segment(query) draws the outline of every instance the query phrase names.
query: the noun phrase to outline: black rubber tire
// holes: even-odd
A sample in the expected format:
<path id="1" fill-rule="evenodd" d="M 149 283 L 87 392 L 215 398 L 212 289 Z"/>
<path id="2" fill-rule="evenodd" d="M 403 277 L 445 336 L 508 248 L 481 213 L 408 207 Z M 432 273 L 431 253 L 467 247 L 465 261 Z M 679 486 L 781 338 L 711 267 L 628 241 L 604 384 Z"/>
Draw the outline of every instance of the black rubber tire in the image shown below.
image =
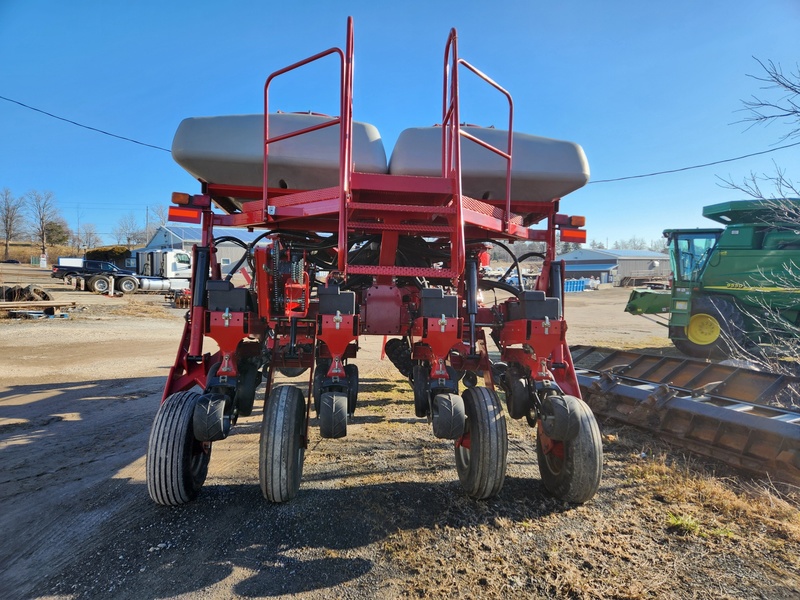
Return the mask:
<path id="1" fill-rule="evenodd" d="M 347 407 L 348 399 L 346 394 L 338 392 L 325 392 L 321 394 L 319 418 L 320 434 L 321 438 L 335 439 L 347 436 Z"/>
<path id="2" fill-rule="evenodd" d="M 148 492 L 152 500 L 161 505 L 172 506 L 184 504 L 196 498 L 206 478 L 211 454 L 210 444 L 204 452 L 203 445 L 193 437 L 193 418 L 194 408 L 201 395 L 195 392 L 185 391 L 170 395 L 160 406 L 155 418 L 150 434 L 146 459 L 146 475 Z"/>
<path id="3" fill-rule="evenodd" d="M 249 416 L 252 412 L 257 388 L 261 381 L 261 374 L 255 366 L 249 365 L 241 369 L 235 390 L 234 403 L 239 415 L 244 416 Z"/>
<path id="4" fill-rule="evenodd" d="M 51 300 L 48 293 L 43 289 L 38 287 L 31 284 L 23 288 L 24 297 L 26 301 L 40 301 Z"/>
<path id="5" fill-rule="evenodd" d="M 400 372 L 405 377 L 411 377 L 414 364 L 411 358 L 411 349 L 405 339 L 394 338 L 388 340 L 384 347 L 386 355 L 392 363 Z"/>
<path id="6" fill-rule="evenodd" d="M 705 316 L 716 321 L 719 326 L 720 335 L 710 343 L 704 344 L 699 344 L 689 339 L 672 341 L 679 351 L 692 357 L 704 359 L 710 358 L 719 359 L 742 355 L 746 353 L 745 349 L 748 343 L 744 328 L 744 317 L 732 301 L 721 297 L 701 296 L 693 299 L 691 320 Z"/>
<path id="7" fill-rule="evenodd" d="M 578 436 L 582 425 L 579 414 L 576 410 L 577 405 L 575 401 L 577 398 L 556 392 L 550 392 L 542 399 L 539 417 L 545 434 L 553 440 L 560 441 L 571 440 Z"/>
<path id="8" fill-rule="evenodd" d="M 92 277 L 88 280 L 87 285 L 88 289 L 94 293 L 99 294 L 104 294 L 108 292 L 110 288 L 110 284 L 108 279 L 104 276 L 100 275 L 97 275 Z"/>
<path id="9" fill-rule="evenodd" d="M 302 441 L 305 428 L 305 401 L 301 390 L 295 386 L 283 385 L 272 389 L 265 406 L 259 446 L 259 480 L 262 493 L 267 500 L 274 503 L 288 502 L 297 495 L 301 482 L 305 451 Z"/>
<path id="10" fill-rule="evenodd" d="M 705 356 L 698 356 L 695 352 L 695 345 L 686 339 L 679 339 L 675 337 L 670 332 L 670 337 L 673 344 L 678 351 L 687 356 L 698 358 L 705 358 Z M 675 328 L 670 328 L 670 330 L 679 329 L 678 327 L 673 327 Z"/>
<path id="11" fill-rule="evenodd" d="M 414 399 L 415 415 L 421 418 L 425 417 L 430 412 L 429 391 L 428 383 L 429 373 L 428 367 L 423 365 L 414 365 L 412 369 L 412 387 Z"/>
<path id="12" fill-rule="evenodd" d="M 137 280 L 133 277 L 120 277 L 115 283 L 115 289 L 120 292 L 124 294 L 132 294 L 136 292 L 139 288 L 139 284 Z"/>
<path id="13" fill-rule="evenodd" d="M 433 406 L 432 425 L 434 434 L 437 438 L 455 440 L 460 438 L 464 433 L 466 421 L 466 416 L 464 402 L 461 396 L 454 394 L 437 394 L 434 399 Z"/>
<path id="14" fill-rule="evenodd" d="M 39 296 L 45 301 L 52 301 L 55 299 L 51 293 L 44 289 L 40 287 L 33 286 L 29 286 L 35 294 Z"/>
<path id="15" fill-rule="evenodd" d="M 312 386 L 313 402 L 316 414 L 319 415 L 320 411 L 320 406 L 322 391 L 322 386 L 327 374 L 327 372 L 330 367 L 330 363 L 327 359 L 322 359 L 317 362 L 315 367 Z"/>
<path id="16" fill-rule="evenodd" d="M 463 438 L 456 441 L 455 453 L 456 467 L 462 487 L 469 497 L 479 500 L 491 498 L 499 493 L 503 485 L 506 472 L 508 445 L 506 422 L 499 400 L 495 392 L 484 387 L 473 387 L 465 390 L 462 396 L 467 417 L 465 436 L 469 435 L 469 449 L 462 445 Z"/>
<path id="17" fill-rule="evenodd" d="M 206 393 L 201 395 L 196 404 L 193 413 L 193 431 L 195 438 L 201 441 L 219 441 L 226 438 L 230 429 L 230 418 L 226 418 L 225 413 L 226 395 L 215 393 Z"/>
<path id="18" fill-rule="evenodd" d="M 359 373 L 358 366 L 354 364 L 347 364 L 344 368 L 345 374 L 348 380 L 348 389 L 347 393 L 348 399 L 348 414 L 353 417 L 357 404 L 359 389 Z"/>
<path id="19" fill-rule="evenodd" d="M 307 371 L 308 367 L 278 367 L 278 372 L 288 378 L 295 378 L 300 376 Z"/>
<path id="20" fill-rule="evenodd" d="M 516 364 L 512 364 L 507 370 L 504 377 L 504 385 L 506 392 L 506 405 L 509 416 L 513 419 L 521 419 L 530 413 L 531 403 L 528 387 L 528 382 L 521 367 Z"/>
<path id="21" fill-rule="evenodd" d="M 593 414 L 587 405 L 581 400 L 572 396 L 564 396 L 564 400 L 569 406 L 569 410 L 575 414 L 580 424 L 577 436 L 571 440 L 560 442 L 554 442 L 554 448 L 549 454 L 545 454 L 541 443 L 541 439 L 538 435 L 536 446 L 539 468 L 544 486 L 553 496 L 570 503 L 581 504 L 591 499 L 598 489 L 602 475 L 603 457 L 602 443 L 598 426 Z"/>

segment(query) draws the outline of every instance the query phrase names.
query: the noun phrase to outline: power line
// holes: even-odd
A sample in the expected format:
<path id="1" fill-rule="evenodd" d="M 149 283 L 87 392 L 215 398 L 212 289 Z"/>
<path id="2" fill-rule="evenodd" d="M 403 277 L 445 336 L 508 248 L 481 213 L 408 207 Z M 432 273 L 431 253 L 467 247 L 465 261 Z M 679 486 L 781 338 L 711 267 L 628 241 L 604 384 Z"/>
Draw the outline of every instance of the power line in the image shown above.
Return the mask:
<path id="1" fill-rule="evenodd" d="M 139 145 L 156 149 L 171 153 L 169 149 L 146 143 L 130 138 L 112 133 L 71 120 L 31 106 L 16 100 L 1 96 L 0 99 L 13 103 L 28 109 L 48 116 L 77 126 L 83 128 Z"/>
<path id="2" fill-rule="evenodd" d="M 644 178 L 698 169 L 740 160 L 770 153 L 780 150 L 800 145 L 800 141 L 790 144 L 766 150 L 736 157 L 695 165 L 673 169 L 622 177 L 591 181 L 588 184 L 607 183 Z M 77 122 L 31 106 L 16 100 L 0 95 L 1 99 L 65 122 L 112 137 L 140 145 L 171 153 L 169 149 L 146 143 Z"/>
<path id="3" fill-rule="evenodd" d="M 740 160 L 746 158 L 765 154 L 799 145 L 800 141 L 790 144 L 763 151 L 753 153 L 737 157 L 696 165 L 650 173 L 602 180 L 591 181 L 588 183 L 603 183 L 614 182 L 633 179 L 650 177 L 696 169 Z"/>

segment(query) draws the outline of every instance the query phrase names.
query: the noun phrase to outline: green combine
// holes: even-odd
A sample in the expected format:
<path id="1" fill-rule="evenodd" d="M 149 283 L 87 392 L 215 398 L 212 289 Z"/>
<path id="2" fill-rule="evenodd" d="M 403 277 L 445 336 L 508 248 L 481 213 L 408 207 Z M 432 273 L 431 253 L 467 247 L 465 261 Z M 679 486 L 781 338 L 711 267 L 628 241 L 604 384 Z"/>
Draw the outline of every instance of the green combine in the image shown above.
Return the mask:
<path id="1" fill-rule="evenodd" d="M 662 317 L 674 344 L 684 354 L 699 358 L 720 358 L 751 352 L 759 344 L 796 344 L 800 333 L 800 199 L 734 201 L 706 206 L 702 215 L 724 225 L 725 229 L 666 229 L 673 274 L 671 290 L 633 290 L 625 311 L 637 315 L 656 315 Z"/>

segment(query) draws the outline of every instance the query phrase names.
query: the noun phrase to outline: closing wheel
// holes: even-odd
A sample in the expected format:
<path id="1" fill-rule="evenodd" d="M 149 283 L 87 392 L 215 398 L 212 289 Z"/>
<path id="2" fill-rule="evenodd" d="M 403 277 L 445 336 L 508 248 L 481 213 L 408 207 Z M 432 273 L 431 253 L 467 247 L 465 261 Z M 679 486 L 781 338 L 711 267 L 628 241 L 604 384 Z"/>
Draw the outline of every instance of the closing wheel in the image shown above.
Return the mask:
<path id="1" fill-rule="evenodd" d="M 104 294 L 108 292 L 110 288 L 110 284 L 108 279 L 104 276 L 100 275 L 97 275 L 90 278 L 87 284 L 88 288 L 93 292 L 99 294 Z"/>
<path id="2" fill-rule="evenodd" d="M 539 417 L 545 434 L 551 439 L 557 441 L 573 440 L 579 433 L 581 426 L 580 417 L 576 410 L 577 405 L 575 401 L 580 402 L 577 398 L 561 394 L 557 392 L 550 392 L 542 399 Z"/>
<path id="3" fill-rule="evenodd" d="M 359 389 L 359 373 L 358 366 L 354 364 L 349 364 L 344 366 L 344 371 L 348 381 L 348 389 L 347 393 L 348 401 L 348 413 L 351 417 L 354 413 L 356 408 Z"/>
<path id="4" fill-rule="evenodd" d="M 513 365 L 506 370 L 504 380 L 506 391 L 506 403 L 509 415 L 513 419 L 521 419 L 530 413 L 532 403 L 528 387 L 528 381 L 525 377 L 520 367 Z"/>
<path id="5" fill-rule="evenodd" d="M 259 478 L 261 490 L 265 498 L 271 502 L 278 503 L 289 501 L 297 495 L 300 485 L 304 460 L 304 447 L 302 438 L 305 426 L 305 401 L 301 390 L 294 386 L 285 385 L 274 388 L 267 399 L 262 422 L 259 451 Z"/>
<path id="6" fill-rule="evenodd" d="M 249 416 L 252 412 L 255 399 L 256 390 L 261 382 L 261 374 L 257 367 L 250 365 L 241 368 L 235 391 L 234 400 L 234 404 L 239 414 L 243 416 Z"/>
<path id="7" fill-rule="evenodd" d="M 231 425 L 230 415 L 224 414 L 228 398 L 224 394 L 212 393 L 205 393 L 198 399 L 193 414 L 193 431 L 195 438 L 201 441 L 218 441 L 226 438 L 229 433 Z"/>
<path id="8" fill-rule="evenodd" d="M 460 395 L 454 394 L 439 394 L 435 396 L 432 406 L 432 423 L 434 435 L 438 438 L 455 440 L 460 438 L 464 433 L 466 419 L 464 402 Z"/>
<path id="9" fill-rule="evenodd" d="M 323 438 L 338 438 L 345 437 L 347 433 L 347 417 L 348 399 L 347 395 L 339 392 L 323 392 L 321 396 L 319 416 L 320 430 L 320 436 Z"/>
<path id="10" fill-rule="evenodd" d="M 323 359 L 318 361 L 315 367 L 313 378 L 313 382 L 312 393 L 315 412 L 319 415 L 323 383 L 327 375 L 327 372 L 330 367 L 330 361 Z"/>
<path id="11" fill-rule="evenodd" d="M 193 432 L 193 419 L 194 409 L 201 395 L 195 392 L 184 391 L 170 395 L 160 406 L 155 418 L 149 438 L 146 462 L 146 476 L 149 495 L 158 504 L 169 506 L 181 505 L 196 498 L 206 478 L 211 451 L 210 443 L 205 446 L 195 439 Z"/>
<path id="12" fill-rule="evenodd" d="M 464 435 L 456 441 L 455 450 L 456 467 L 462 487 L 472 499 L 487 499 L 497 495 L 504 484 L 508 446 L 506 423 L 497 394 L 493 391 L 483 387 L 473 387 L 465 390 L 462 396 L 467 416 Z"/>
<path id="13" fill-rule="evenodd" d="M 135 278 L 131 277 L 121 277 L 116 283 L 116 288 L 124 294 L 131 294 L 137 291 L 139 286 L 138 282 Z"/>
<path id="14" fill-rule="evenodd" d="M 412 369 L 412 386 L 414 398 L 415 414 L 418 417 L 425 417 L 429 411 L 429 389 L 428 385 L 429 371 L 427 367 L 423 365 L 414 365 Z"/>
<path id="15" fill-rule="evenodd" d="M 556 497 L 571 503 L 583 503 L 589 500 L 595 495 L 601 481 L 603 456 L 600 432 L 594 416 L 588 406 L 581 400 L 572 396 L 565 395 L 563 399 L 569 410 L 574 415 L 580 425 L 577 434 L 572 440 L 552 441 L 549 451 L 545 451 L 541 434 L 537 438 L 537 456 L 542 480 L 547 490 Z"/>

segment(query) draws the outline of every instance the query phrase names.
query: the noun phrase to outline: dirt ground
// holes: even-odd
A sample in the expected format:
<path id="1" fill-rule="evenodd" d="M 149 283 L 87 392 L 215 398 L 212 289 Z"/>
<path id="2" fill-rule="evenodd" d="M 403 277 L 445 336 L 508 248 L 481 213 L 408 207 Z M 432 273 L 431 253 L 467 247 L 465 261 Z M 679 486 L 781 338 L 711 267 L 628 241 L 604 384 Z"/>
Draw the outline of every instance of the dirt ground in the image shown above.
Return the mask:
<path id="1" fill-rule="evenodd" d="M 320 439 L 313 419 L 300 494 L 283 506 L 266 503 L 258 486 L 258 442 L 262 406 L 238 423 L 230 437 L 214 444 L 208 479 L 197 501 L 183 507 L 163 508 L 149 500 L 145 480 L 145 449 L 167 372 L 174 360 L 185 311 L 170 309 L 158 295 L 116 299 L 69 291 L 43 271 L 24 266 L 0 265 L 0 282 L 42 283 L 54 291 L 59 300 L 78 302 L 68 319 L 0 320 L 0 532 L 0 598 L 252 598 L 256 597 L 337 598 L 457 597 L 466 598 L 796 598 L 800 596 L 800 516 L 797 490 L 751 479 L 667 445 L 633 429 L 603 421 L 604 478 L 596 498 L 582 506 L 570 506 L 547 495 L 540 481 L 531 431 L 524 422 L 509 421 L 508 476 L 499 497 L 482 503 L 470 500 L 460 491 L 451 443 L 434 438 L 426 421 L 414 417 L 411 389 L 388 361 L 380 361 L 379 340 L 367 339 L 358 359 L 361 381 L 359 408 L 343 440 Z M 627 291 L 612 289 L 567 295 L 569 343 L 671 351 L 662 327 L 622 312 Z"/>

